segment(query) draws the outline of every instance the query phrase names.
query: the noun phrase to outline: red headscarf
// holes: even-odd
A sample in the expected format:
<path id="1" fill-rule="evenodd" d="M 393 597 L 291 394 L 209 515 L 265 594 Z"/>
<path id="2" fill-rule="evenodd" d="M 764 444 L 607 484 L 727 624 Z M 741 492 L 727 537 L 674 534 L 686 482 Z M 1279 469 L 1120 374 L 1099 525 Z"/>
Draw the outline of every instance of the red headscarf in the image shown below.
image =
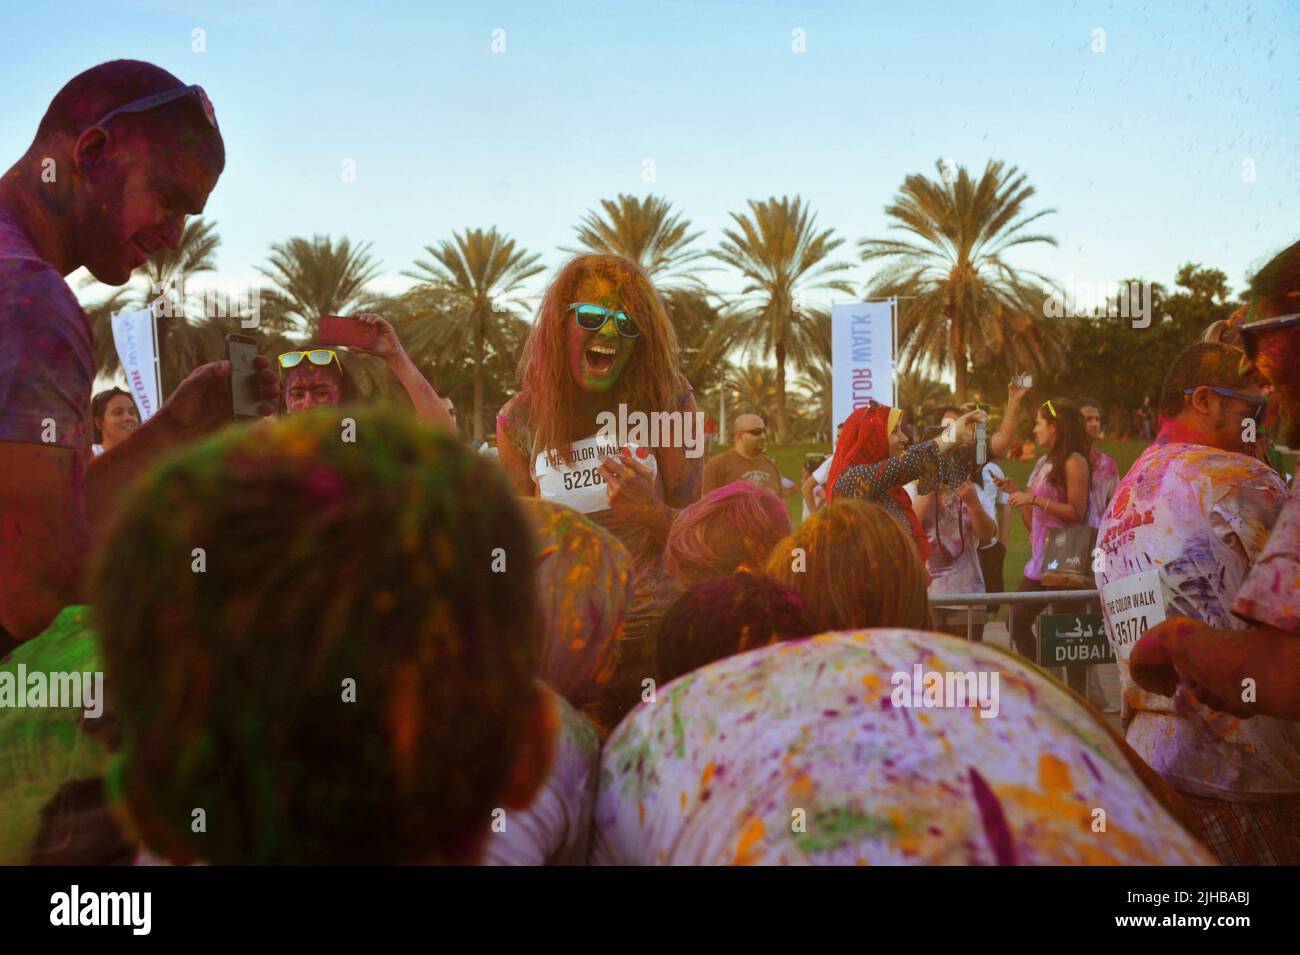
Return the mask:
<path id="1" fill-rule="evenodd" d="M 901 417 L 902 412 L 883 405 L 877 404 L 855 410 L 846 421 L 835 450 L 826 486 L 827 503 L 832 500 L 834 485 L 847 468 L 856 465 L 868 465 L 886 461 L 889 457 L 889 435 Z M 929 557 L 930 549 L 927 537 L 912 506 L 911 498 L 903 487 L 896 486 L 885 490 L 906 516 L 923 562 Z"/>

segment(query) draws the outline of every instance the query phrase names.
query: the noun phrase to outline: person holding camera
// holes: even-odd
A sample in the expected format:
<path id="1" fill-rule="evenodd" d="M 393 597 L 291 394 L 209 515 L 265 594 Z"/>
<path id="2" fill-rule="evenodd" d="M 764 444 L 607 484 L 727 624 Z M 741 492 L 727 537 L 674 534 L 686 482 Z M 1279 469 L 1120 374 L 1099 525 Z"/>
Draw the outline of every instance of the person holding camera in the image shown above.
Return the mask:
<path id="1" fill-rule="evenodd" d="M 300 413 L 324 406 L 334 406 L 351 403 L 357 396 L 353 382 L 345 373 L 335 347 L 327 345 L 308 345 L 280 354 L 277 359 L 280 369 L 280 411 L 287 414 Z M 354 326 L 359 330 L 373 330 L 373 337 L 364 345 L 358 338 L 344 345 L 352 352 L 376 357 L 384 361 L 403 388 L 414 409 L 417 420 L 456 431 L 456 423 L 448 402 L 442 399 L 409 357 L 390 322 L 376 313 L 363 313 L 349 318 L 330 317 L 345 329 Z"/>
<path id="2" fill-rule="evenodd" d="M 914 507 L 927 536 L 930 552 L 925 565 L 931 579 L 928 589 L 929 595 L 983 593 L 986 589 L 979 553 L 981 548 L 998 542 L 998 525 L 985 507 L 974 481 L 983 477 L 973 449 L 962 447 L 951 455 L 958 467 L 940 470 L 922 479 Z M 933 606 L 935 630 L 981 642 L 985 619 L 985 607 L 939 606 Z M 941 423 L 933 430 L 941 435 L 963 416 L 963 411 L 954 405 L 942 409 Z"/>
<path id="3" fill-rule="evenodd" d="M 936 438 L 912 444 L 901 423 L 902 411 L 874 402 L 856 410 L 848 418 L 833 458 L 828 480 L 827 502 L 839 497 L 859 498 L 879 504 L 910 531 L 922 561 L 926 561 L 930 554 L 929 542 L 904 485 L 937 474 L 955 474 L 962 466 L 951 454 L 956 448 L 974 444 L 974 427 L 987 421 L 987 412 L 973 411 L 953 420 Z"/>

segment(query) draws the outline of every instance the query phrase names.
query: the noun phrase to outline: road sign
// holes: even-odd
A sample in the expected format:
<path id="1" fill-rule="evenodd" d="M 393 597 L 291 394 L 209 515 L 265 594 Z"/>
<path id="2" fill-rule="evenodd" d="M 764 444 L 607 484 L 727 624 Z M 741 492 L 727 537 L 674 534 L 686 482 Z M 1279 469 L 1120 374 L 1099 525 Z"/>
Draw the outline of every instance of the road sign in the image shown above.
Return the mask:
<path id="1" fill-rule="evenodd" d="M 1039 619 L 1039 665 L 1044 667 L 1070 664 L 1095 665 L 1114 662 L 1115 658 L 1105 631 L 1103 618 L 1100 613 L 1078 613 L 1074 614 L 1043 614 Z"/>

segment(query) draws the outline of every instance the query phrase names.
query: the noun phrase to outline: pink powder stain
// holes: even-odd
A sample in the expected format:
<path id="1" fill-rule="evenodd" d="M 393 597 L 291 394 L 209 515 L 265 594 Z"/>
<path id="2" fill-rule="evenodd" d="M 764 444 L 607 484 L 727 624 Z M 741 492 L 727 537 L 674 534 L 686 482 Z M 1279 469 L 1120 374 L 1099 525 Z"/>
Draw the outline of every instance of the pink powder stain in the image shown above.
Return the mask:
<path id="1" fill-rule="evenodd" d="M 984 779 L 974 767 L 969 767 L 969 774 L 974 800 L 980 811 L 983 826 L 998 865 L 1013 866 L 1017 864 L 1013 839 L 1000 802 Z"/>
<path id="2" fill-rule="evenodd" d="M 346 494 L 346 484 L 333 470 L 323 465 L 319 465 L 311 469 L 305 483 L 305 489 L 308 495 L 320 503 L 327 503 L 337 501 Z"/>

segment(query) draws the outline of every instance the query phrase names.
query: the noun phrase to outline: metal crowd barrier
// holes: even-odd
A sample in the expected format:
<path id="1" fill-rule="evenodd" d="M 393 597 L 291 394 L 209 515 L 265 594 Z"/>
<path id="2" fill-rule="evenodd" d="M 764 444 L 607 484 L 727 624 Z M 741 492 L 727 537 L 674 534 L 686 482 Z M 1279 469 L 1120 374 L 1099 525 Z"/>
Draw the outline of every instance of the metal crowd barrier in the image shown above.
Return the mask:
<path id="1" fill-rule="evenodd" d="M 967 606 L 967 640 L 971 639 L 973 632 L 973 619 L 974 607 L 987 604 L 1025 604 L 1061 602 L 1100 601 L 1099 591 L 1095 589 L 1088 590 L 1064 590 L 962 594 L 927 595 L 928 603 L 932 606 Z"/>

